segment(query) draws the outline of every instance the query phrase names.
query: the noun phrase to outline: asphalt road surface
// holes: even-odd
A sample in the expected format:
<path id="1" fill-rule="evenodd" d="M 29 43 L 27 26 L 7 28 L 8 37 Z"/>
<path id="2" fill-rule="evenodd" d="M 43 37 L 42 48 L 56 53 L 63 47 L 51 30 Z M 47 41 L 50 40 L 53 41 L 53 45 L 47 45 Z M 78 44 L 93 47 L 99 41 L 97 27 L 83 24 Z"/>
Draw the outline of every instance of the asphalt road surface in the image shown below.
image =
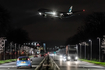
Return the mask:
<path id="1" fill-rule="evenodd" d="M 105 70 L 105 67 L 97 65 L 90 63 L 82 61 L 65 61 L 62 59 L 61 59 L 60 55 L 54 55 L 56 56 L 51 56 L 51 58 L 53 58 L 55 62 L 60 68 L 60 70 Z M 63 57 L 62 56 L 62 58 L 63 58 Z"/>
<path id="2" fill-rule="evenodd" d="M 29 59 L 32 59 L 32 68 L 23 67 L 18 69 L 17 69 L 16 64 L 16 62 L 12 62 L 3 64 L 0 65 L 0 70 L 31 70 L 35 70 L 35 69 L 40 63 L 43 59 L 45 57 L 34 57 L 36 58 L 33 57 Z"/>

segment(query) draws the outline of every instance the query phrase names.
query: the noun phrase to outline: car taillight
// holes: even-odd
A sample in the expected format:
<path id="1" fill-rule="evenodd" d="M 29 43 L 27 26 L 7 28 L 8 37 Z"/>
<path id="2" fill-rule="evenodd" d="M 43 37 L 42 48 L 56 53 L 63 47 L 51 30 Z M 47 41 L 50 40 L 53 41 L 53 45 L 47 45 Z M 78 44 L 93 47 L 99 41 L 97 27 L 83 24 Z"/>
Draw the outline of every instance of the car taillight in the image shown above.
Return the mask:
<path id="1" fill-rule="evenodd" d="M 19 58 L 16 60 L 19 61 Z"/>
<path id="2" fill-rule="evenodd" d="M 30 60 L 30 58 L 27 59 Z"/>
<path id="3" fill-rule="evenodd" d="M 48 53 L 49 55 L 49 52 Z"/>

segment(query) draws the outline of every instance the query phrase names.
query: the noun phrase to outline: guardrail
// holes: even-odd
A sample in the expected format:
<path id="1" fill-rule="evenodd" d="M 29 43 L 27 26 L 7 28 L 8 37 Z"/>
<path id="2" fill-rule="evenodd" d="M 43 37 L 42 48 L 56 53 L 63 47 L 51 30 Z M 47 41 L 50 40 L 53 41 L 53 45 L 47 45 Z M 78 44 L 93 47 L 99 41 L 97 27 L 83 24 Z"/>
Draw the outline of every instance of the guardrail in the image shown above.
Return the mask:
<path id="1" fill-rule="evenodd" d="M 47 56 L 45 56 L 45 57 L 35 69 L 36 70 L 41 70 L 42 67 L 45 60 L 46 60 Z"/>
<path id="2" fill-rule="evenodd" d="M 51 62 L 51 66 L 53 70 L 60 70 L 59 66 L 56 64 L 54 60 L 50 57 Z"/>

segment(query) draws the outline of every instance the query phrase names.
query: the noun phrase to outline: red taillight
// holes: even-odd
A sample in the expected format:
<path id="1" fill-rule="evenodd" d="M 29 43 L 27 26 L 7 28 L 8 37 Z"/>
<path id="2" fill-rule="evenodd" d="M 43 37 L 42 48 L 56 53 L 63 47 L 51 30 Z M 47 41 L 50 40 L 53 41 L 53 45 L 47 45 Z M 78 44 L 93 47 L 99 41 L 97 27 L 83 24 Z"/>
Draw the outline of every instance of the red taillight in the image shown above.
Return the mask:
<path id="1" fill-rule="evenodd" d="M 24 52 L 21 53 L 24 54 Z"/>
<path id="2" fill-rule="evenodd" d="M 30 58 L 27 59 L 30 60 Z"/>
<path id="3" fill-rule="evenodd" d="M 46 53 L 46 55 L 47 55 L 47 54 Z"/>
<path id="4" fill-rule="evenodd" d="M 82 10 L 85 11 L 85 9 Z"/>
<path id="5" fill-rule="evenodd" d="M 15 53 L 16 55 L 16 52 Z"/>

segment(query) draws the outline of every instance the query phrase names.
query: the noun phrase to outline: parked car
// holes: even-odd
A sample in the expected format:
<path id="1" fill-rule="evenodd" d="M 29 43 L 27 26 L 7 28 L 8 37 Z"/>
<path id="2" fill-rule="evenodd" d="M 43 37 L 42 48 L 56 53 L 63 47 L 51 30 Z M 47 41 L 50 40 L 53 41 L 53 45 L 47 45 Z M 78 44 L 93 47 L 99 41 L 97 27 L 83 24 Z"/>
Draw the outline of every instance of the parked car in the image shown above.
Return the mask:
<path id="1" fill-rule="evenodd" d="M 22 67 L 28 67 L 32 68 L 32 65 L 29 57 L 27 56 L 22 56 L 18 57 L 16 64 L 17 68 Z"/>

